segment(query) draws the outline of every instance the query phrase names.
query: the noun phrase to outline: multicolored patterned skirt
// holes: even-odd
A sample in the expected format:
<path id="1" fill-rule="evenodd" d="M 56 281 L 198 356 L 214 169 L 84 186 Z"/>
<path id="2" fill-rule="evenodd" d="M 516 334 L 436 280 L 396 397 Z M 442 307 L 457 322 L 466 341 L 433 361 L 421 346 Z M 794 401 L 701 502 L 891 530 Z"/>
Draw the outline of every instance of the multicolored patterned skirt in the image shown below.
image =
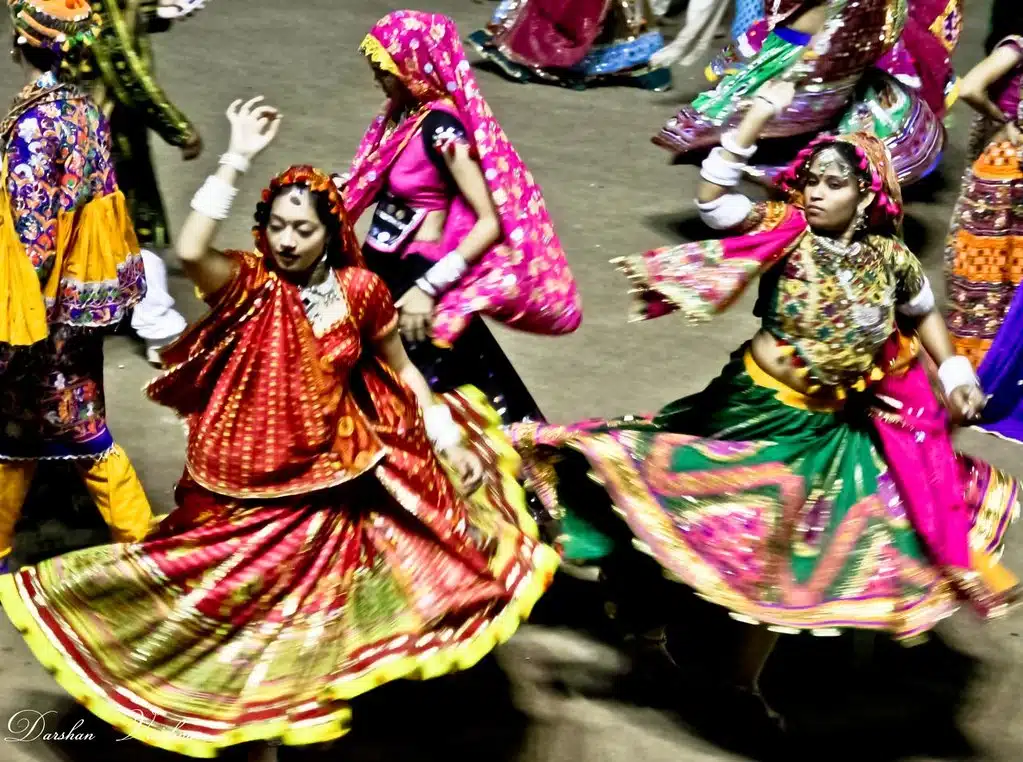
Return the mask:
<path id="1" fill-rule="evenodd" d="M 812 630 L 822 635 L 847 626 L 886 631 L 903 640 L 924 633 L 956 608 L 957 594 L 953 580 L 928 558 L 878 442 L 867 408 L 850 399 L 841 410 L 829 409 L 772 379 L 741 349 L 706 391 L 671 404 L 651 419 L 592 422 L 568 427 L 527 424 L 512 427 L 513 440 L 551 509 L 567 509 L 565 559 L 608 553 L 615 536 L 602 530 L 612 507 L 589 494 L 576 503 L 568 490 L 559 491 L 557 478 L 582 456 L 626 523 L 635 545 L 653 557 L 671 577 L 688 585 L 704 598 L 727 608 L 737 619 L 787 630 Z M 984 464 L 974 464 L 971 546 L 995 554 L 1011 517 L 1018 511 L 1016 482 Z"/>
<path id="2" fill-rule="evenodd" d="M 632 85 L 655 91 L 667 90 L 673 82 L 670 69 L 655 69 L 650 66 L 650 58 L 666 45 L 663 35 L 657 30 L 634 34 L 630 32 L 618 34 L 616 29 L 624 25 L 623 8 L 613 3 L 604 20 L 604 30 L 596 44 L 592 45 L 580 62 L 569 68 L 555 68 L 525 59 L 503 48 L 494 32 L 510 25 L 509 16 L 518 13 L 524 4 L 521 0 L 505 0 L 497 8 L 488 27 L 469 34 L 468 42 L 481 57 L 493 64 L 506 76 L 514 81 L 554 84 L 580 90 L 603 84 L 619 84 Z"/>
<path id="3" fill-rule="evenodd" d="M 824 130 L 845 134 L 861 131 L 876 135 L 886 143 L 901 184 L 912 184 L 934 171 L 941 159 L 946 134 L 942 123 L 918 93 L 883 72 L 873 70 L 834 81 L 818 83 L 799 89 L 791 105 L 765 128 L 764 138 L 777 144 L 764 146 L 770 162 L 756 166 L 755 180 L 771 182 L 809 138 Z M 714 88 L 703 93 L 678 112 L 653 139 L 653 143 L 674 153 L 682 161 L 696 160 L 703 151 L 720 143 L 721 134 L 737 125 L 760 86 L 789 72 L 803 56 L 810 37 L 780 26 L 759 43 L 761 24 L 728 48 L 708 67 L 707 76 L 713 81 L 723 76 Z M 754 52 L 747 47 L 761 46 Z"/>
<path id="4" fill-rule="evenodd" d="M 73 459 L 101 459 L 113 449 L 114 442 L 107 425 L 103 382 L 104 330 L 54 324 L 47 339 L 30 347 L 16 348 L 0 344 L 0 460 Z"/>
<path id="5" fill-rule="evenodd" d="M 488 468 L 489 481 L 456 516 L 441 514 L 427 494 L 413 494 L 401 473 L 385 460 L 374 472 L 340 487 L 291 498 L 246 501 L 221 497 L 184 478 L 177 491 L 178 507 L 145 542 L 85 549 L 0 578 L 0 601 L 36 655 L 66 689 L 94 713 L 126 734 L 155 746 L 195 757 L 212 757 L 223 747 L 248 741 L 278 739 L 290 745 L 323 742 L 345 734 L 350 714 L 347 701 L 393 679 L 433 677 L 470 667 L 512 634 L 548 585 L 559 561 L 555 552 L 539 542 L 516 481 L 517 457 L 477 395 L 467 392 L 445 398 Z"/>
<path id="6" fill-rule="evenodd" d="M 1023 275 L 1023 174 L 1019 149 L 1008 142 L 991 142 L 966 172 L 946 248 L 946 276 L 948 292 L 948 326 L 958 353 L 970 358 L 975 367 L 979 367 L 1003 324 Z"/>

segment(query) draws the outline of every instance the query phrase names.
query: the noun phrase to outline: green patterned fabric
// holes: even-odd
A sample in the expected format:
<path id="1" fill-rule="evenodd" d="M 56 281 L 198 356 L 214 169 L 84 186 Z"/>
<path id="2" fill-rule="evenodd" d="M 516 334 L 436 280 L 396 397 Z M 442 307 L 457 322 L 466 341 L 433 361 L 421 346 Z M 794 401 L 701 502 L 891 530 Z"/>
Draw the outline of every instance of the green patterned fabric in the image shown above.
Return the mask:
<path id="1" fill-rule="evenodd" d="M 851 626 L 890 631 L 902 638 L 919 635 L 956 608 L 956 594 L 940 569 L 931 564 L 919 540 L 878 445 L 865 402 L 849 399 L 841 411 L 804 409 L 805 397 L 769 385 L 741 349 L 707 390 L 668 405 L 651 419 L 592 422 L 569 426 L 528 423 L 512 426 L 516 446 L 528 463 L 550 465 L 565 488 L 558 496 L 565 515 L 562 540 L 566 561 L 574 562 L 619 558 L 629 542 L 653 557 L 669 576 L 694 588 L 702 596 L 749 620 L 797 629 L 821 629 Z M 596 492 L 577 489 L 580 455 L 600 485 Z"/>
<path id="2" fill-rule="evenodd" d="M 747 98 L 767 82 L 789 70 L 801 57 L 806 48 L 785 41 L 772 32 L 766 39 L 759 53 L 739 71 L 724 77 L 714 89 L 703 92 L 692 102 L 692 108 L 709 119 L 722 120 L 728 117 L 742 99 Z"/>
<path id="3" fill-rule="evenodd" d="M 155 248 L 165 248 L 170 243 L 165 212 L 151 157 L 148 132 L 153 130 L 168 144 L 178 147 L 184 146 L 196 137 L 195 129 L 184 114 L 174 106 L 154 78 L 150 32 L 166 30 L 167 24 L 155 17 L 155 6 L 135 0 L 99 0 L 92 4 L 103 20 L 99 34 L 82 69 L 83 78 L 93 78 L 95 98 L 110 118 L 115 165 L 120 187 L 126 198 L 141 244 Z"/>

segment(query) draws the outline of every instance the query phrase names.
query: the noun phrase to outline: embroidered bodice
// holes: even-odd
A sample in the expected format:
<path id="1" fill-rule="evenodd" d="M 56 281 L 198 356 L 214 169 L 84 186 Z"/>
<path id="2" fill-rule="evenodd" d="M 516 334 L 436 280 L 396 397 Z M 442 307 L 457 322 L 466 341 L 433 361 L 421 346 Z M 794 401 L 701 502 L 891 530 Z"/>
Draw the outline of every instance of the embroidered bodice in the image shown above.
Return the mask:
<path id="1" fill-rule="evenodd" d="M 918 259 L 900 242 L 891 237 L 871 236 L 847 249 L 809 233 L 777 267 L 777 272 L 764 277 L 760 310 L 764 329 L 793 348 L 797 356 L 808 367 L 810 376 L 826 386 L 850 386 L 869 373 L 881 348 L 894 332 L 897 306 L 910 303 L 928 287 Z"/>
<path id="2" fill-rule="evenodd" d="M 451 142 L 467 142 L 464 128 L 457 118 L 442 107 L 437 105 L 423 118 L 418 133 L 412 137 L 398 155 L 389 171 L 375 210 L 366 241 L 373 249 L 386 253 L 398 252 L 413 238 L 428 213 L 435 211 L 448 211 L 458 194 L 439 148 Z"/>
<path id="3" fill-rule="evenodd" d="M 0 326 L 0 343 L 25 347 L 46 337 L 47 325 L 63 324 L 87 328 L 115 325 L 145 294 L 145 276 L 139 249 L 123 195 L 117 188 L 107 122 L 90 98 L 77 86 L 60 81 L 50 72 L 20 93 L 2 127 L 4 173 L 0 190 L 0 262 L 15 263 L 0 272 L 0 291 L 9 304 Z"/>
<path id="4" fill-rule="evenodd" d="M 896 312 L 919 316 L 934 308 L 934 297 L 919 261 L 896 236 L 869 235 L 850 246 L 814 234 L 803 223 L 786 254 L 761 276 L 759 299 L 754 313 L 761 318 L 763 328 L 790 348 L 811 378 L 821 385 L 836 387 L 859 386 L 876 373 L 874 363 L 884 343 L 894 333 Z M 696 203 L 702 218 L 710 227 L 738 236 L 773 230 L 791 213 L 801 212 L 781 202 L 754 203 L 741 193 L 728 193 L 709 203 Z M 731 272 L 719 264 L 710 271 Z"/>
<path id="5" fill-rule="evenodd" d="M 5 136 L 5 155 L 8 171 L 6 182 L 15 228 L 41 280 L 47 278 L 57 247 L 57 219 L 61 212 L 74 212 L 94 198 L 116 191 L 116 185 L 111 157 L 108 125 L 96 107 L 76 90 L 69 88 L 66 93 L 47 98 L 23 111 Z M 56 87 L 58 83 L 52 72 L 44 75 L 25 91 L 43 92 Z"/>

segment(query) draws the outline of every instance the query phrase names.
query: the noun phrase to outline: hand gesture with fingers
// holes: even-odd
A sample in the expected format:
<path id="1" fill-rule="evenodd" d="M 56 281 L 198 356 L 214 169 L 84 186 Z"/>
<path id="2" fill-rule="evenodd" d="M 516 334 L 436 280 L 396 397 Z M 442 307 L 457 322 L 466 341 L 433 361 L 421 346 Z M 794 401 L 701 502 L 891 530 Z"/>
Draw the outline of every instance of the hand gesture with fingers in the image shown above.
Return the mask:
<path id="1" fill-rule="evenodd" d="M 477 455 L 462 444 L 446 449 L 442 454 L 459 478 L 458 492 L 464 497 L 470 496 L 483 484 L 485 475 L 482 462 Z"/>
<path id="2" fill-rule="evenodd" d="M 251 160 L 266 148 L 275 138 L 279 129 L 281 118 L 280 113 L 273 107 L 262 105 L 263 96 L 258 96 L 246 102 L 239 99 L 233 102 L 227 111 L 227 117 L 231 125 L 231 134 L 229 146 L 229 152 L 237 154 Z"/>

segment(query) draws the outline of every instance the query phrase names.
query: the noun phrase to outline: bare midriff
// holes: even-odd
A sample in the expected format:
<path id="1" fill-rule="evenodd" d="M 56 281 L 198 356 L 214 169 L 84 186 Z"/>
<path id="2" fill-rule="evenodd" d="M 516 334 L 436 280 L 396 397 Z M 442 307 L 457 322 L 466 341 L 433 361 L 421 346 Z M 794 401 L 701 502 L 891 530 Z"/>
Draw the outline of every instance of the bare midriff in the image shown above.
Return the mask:
<path id="1" fill-rule="evenodd" d="M 788 387 L 805 395 L 812 381 L 808 379 L 795 362 L 795 355 L 790 351 L 785 351 L 785 345 L 768 332 L 762 329 L 753 338 L 750 351 L 753 359 L 760 368 L 771 377 Z"/>
<path id="2" fill-rule="evenodd" d="M 428 212 L 415 234 L 413 238 L 414 241 L 431 243 L 438 242 L 442 239 L 447 218 L 448 211 L 439 209 Z"/>

